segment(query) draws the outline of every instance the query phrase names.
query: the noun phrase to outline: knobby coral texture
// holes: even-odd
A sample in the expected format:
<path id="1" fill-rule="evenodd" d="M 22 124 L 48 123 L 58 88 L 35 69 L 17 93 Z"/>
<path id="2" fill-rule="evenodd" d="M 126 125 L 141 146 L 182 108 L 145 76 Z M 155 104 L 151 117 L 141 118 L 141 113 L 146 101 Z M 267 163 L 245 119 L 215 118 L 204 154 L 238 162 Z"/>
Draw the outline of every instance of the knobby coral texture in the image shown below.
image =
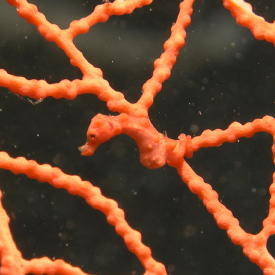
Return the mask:
<path id="1" fill-rule="evenodd" d="M 147 0 L 84 1 L 2 0 L 0 4 L 0 85 L 1 89 L 0 112 L 1 127 L 0 178 L 1 197 L 0 210 L 0 275 L 50 274 L 61 275 L 114 274 L 174 275 L 179 274 L 275 274 L 275 245 L 273 237 L 275 230 L 275 172 L 274 65 L 275 23 L 271 23 L 275 8 L 273 1 L 251 1 L 235 0 L 213 1 L 185 0 L 181 1 Z"/>

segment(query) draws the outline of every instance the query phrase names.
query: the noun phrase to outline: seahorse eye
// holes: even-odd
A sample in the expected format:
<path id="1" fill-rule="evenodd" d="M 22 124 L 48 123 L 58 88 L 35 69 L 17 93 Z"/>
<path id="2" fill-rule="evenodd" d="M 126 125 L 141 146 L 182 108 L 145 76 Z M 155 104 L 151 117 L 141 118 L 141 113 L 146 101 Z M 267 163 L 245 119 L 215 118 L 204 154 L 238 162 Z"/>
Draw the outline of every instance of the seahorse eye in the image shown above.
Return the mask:
<path id="1" fill-rule="evenodd" d="M 88 136 L 89 140 L 95 141 L 94 140 L 96 139 L 96 135 L 94 134 L 89 134 Z"/>

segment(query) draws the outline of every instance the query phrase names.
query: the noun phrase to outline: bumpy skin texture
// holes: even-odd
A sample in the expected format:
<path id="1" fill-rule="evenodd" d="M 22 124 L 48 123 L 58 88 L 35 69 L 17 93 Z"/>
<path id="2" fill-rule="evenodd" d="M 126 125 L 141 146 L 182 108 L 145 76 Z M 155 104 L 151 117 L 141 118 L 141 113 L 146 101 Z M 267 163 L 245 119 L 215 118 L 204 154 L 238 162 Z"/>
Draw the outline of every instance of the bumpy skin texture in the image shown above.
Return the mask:
<path id="1" fill-rule="evenodd" d="M 77 35 L 88 32 L 91 27 L 97 23 L 107 21 L 111 15 L 120 15 L 132 13 L 136 9 L 150 4 L 153 0 L 118 0 L 98 5 L 90 15 L 82 19 L 73 21 L 68 29 L 62 29 L 58 26 L 47 21 L 46 17 L 33 5 L 24 0 L 9 0 L 8 2 L 16 8 L 19 15 L 37 28 L 38 32 L 47 40 L 55 43 L 67 55 L 71 64 L 81 71 L 83 78 L 70 81 L 65 79 L 57 83 L 51 84 L 44 80 L 28 79 L 13 75 L 2 69 L 0 71 L 0 86 L 8 88 L 11 92 L 36 99 L 42 99 L 48 97 L 72 99 L 81 94 L 94 94 L 105 103 L 109 110 L 120 114 L 113 116 L 98 114 L 92 118 L 91 123 L 87 131 L 87 143 L 80 147 L 81 154 L 87 156 L 92 155 L 99 146 L 117 135 L 125 134 L 134 139 L 139 150 L 141 163 L 148 168 L 158 168 L 167 165 L 174 167 L 191 192 L 197 195 L 214 218 L 218 226 L 226 231 L 233 243 L 242 247 L 244 253 L 249 259 L 260 267 L 265 275 L 275 274 L 275 261 L 266 248 L 267 239 L 274 233 L 274 204 L 275 174 L 273 174 L 273 182 L 270 187 L 270 206 L 268 215 L 264 221 L 262 230 L 256 235 L 245 232 L 231 211 L 221 203 L 217 192 L 199 176 L 194 171 L 184 159 L 202 148 L 219 146 L 226 142 L 235 142 L 242 137 L 249 138 L 259 132 L 265 132 L 272 136 L 273 140 L 272 151 L 273 162 L 275 162 L 275 121 L 273 117 L 267 116 L 245 124 L 234 122 L 226 129 L 206 130 L 200 135 L 193 138 L 181 133 L 177 139 L 172 139 L 157 131 L 149 119 L 148 111 L 152 105 L 157 94 L 161 91 L 163 83 L 168 79 L 181 49 L 185 45 L 186 27 L 191 23 L 192 6 L 195 0 L 185 0 L 181 2 L 177 19 L 171 29 L 171 35 L 164 44 L 163 52 L 155 62 L 152 77 L 145 82 L 142 88 L 142 94 L 136 103 L 131 103 L 126 100 L 122 92 L 114 90 L 104 78 L 102 71 L 88 62 L 78 48 L 74 45 L 73 40 Z M 113 226 L 116 232 L 123 240 L 128 249 L 137 257 L 143 266 L 145 271 L 144 275 L 166 275 L 167 271 L 164 265 L 153 258 L 150 248 L 143 244 L 141 234 L 137 231 L 131 228 L 125 219 L 123 210 L 119 208 L 115 201 L 102 195 L 100 189 L 89 182 L 81 180 L 79 176 L 71 176 L 64 173 L 59 169 L 46 164 L 42 165 L 22 157 L 14 159 L 4 152 L 0 152 L 0 167 L 16 174 L 23 174 L 38 181 L 47 182 L 56 188 L 65 189 L 70 194 L 82 197 L 89 206 L 102 212 L 106 217 L 107 222 Z M 46 274 L 79 275 L 86 275 L 84 271 L 61 260 L 52 260 L 46 257 L 25 260 L 16 246 L 9 228 L 9 218 L 1 203 L 0 208 L 0 275 Z M 257 39 L 262 39 L 275 44 L 275 30 L 274 23 L 268 23 L 262 18 L 254 14 L 250 5 L 241 0 L 224 0 L 225 7 L 229 9 L 237 22 L 249 28 Z"/>

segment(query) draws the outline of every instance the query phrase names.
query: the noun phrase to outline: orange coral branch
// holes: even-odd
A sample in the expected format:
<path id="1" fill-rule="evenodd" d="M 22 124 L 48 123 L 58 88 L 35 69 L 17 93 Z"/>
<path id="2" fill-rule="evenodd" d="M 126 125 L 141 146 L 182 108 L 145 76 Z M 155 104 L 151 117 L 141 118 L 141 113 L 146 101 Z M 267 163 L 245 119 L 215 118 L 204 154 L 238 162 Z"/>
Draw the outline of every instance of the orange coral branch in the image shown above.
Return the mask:
<path id="1" fill-rule="evenodd" d="M 231 211 L 219 201 L 217 192 L 212 189 L 211 185 L 205 183 L 203 179 L 195 173 L 191 167 L 186 162 L 182 162 L 182 164 L 177 167 L 178 172 L 183 180 L 187 185 L 191 192 L 196 194 L 201 200 L 207 209 L 213 216 L 219 227 L 227 231 L 228 235 L 234 244 L 242 246 L 244 254 L 253 262 L 257 264 L 263 271 L 265 275 L 275 274 L 275 261 L 266 248 L 267 241 L 270 236 L 275 234 L 274 219 L 275 180 L 275 171 L 273 174 L 273 181 L 270 187 L 270 207 L 268 215 L 264 221 L 262 230 L 256 235 L 247 233 L 240 227 L 238 219 L 234 217 Z M 236 122 L 232 123 L 226 130 L 222 130 L 218 129 L 213 131 L 207 130 L 203 132 L 201 136 L 195 137 L 191 142 L 195 151 L 202 147 L 219 146 L 225 142 L 234 142 L 243 137 L 251 137 L 258 132 L 265 132 L 272 135 L 274 142 L 272 146 L 273 156 L 273 162 L 275 165 L 275 119 L 269 116 L 267 116 L 261 119 L 257 119 L 252 122 L 242 125 Z"/>
<path id="2" fill-rule="evenodd" d="M 180 5 L 180 9 L 178 17 L 175 23 L 171 29 L 171 35 L 168 40 L 164 44 L 164 50 L 160 57 L 154 61 L 154 67 L 153 76 L 143 84 L 143 93 L 139 101 L 139 103 L 147 109 L 153 104 L 153 100 L 157 93 L 161 90 L 163 82 L 167 80 L 170 77 L 171 71 L 175 63 L 181 49 L 184 46 L 185 42 L 186 33 L 185 28 L 189 25 L 191 21 L 192 7 L 194 0 L 183 1 Z"/>
<path id="3" fill-rule="evenodd" d="M 193 153 L 204 147 L 219 146 L 226 142 L 235 142 L 242 137 L 251 137 L 258 132 L 269 133 L 275 142 L 275 119 L 269 115 L 242 125 L 234 121 L 227 129 L 206 130 L 199 136 L 192 138 L 181 133 L 175 141 L 157 130 L 150 121 L 148 114 L 148 110 L 152 105 L 156 96 L 161 90 L 163 84 L 169 77 L 181 49 L 185 45 L 186 34 L 185 30 L 191 21 L 192 7 L 194 0 L 183 0 L 180 5 L 177 19 L 171 30 L 171 34 L 164 44 L 164 51 L 154 63 L 152 77 L 143 84 L 143 93 L 138 101 L 133 104 L 126 100 L 122 92 L 114 90 L 104 78 L 102 71 L 88 62 L 79 49 L 74 45 L 73 40 L 77 35 L 87 32 L 92 27 L 98 23 L 107 21 L 111 15 L 131 14 L 135 9 L 151 4 L 152 0 L 117 0 L 113 2 L 99 5 L 87 17 L 71 22 L 70 27 L 63 30 L 58 26 L 49 22 L 36 6 L 24 0 L 7 0 L 10 4 L 17 8 L 18 14 L 36 27 L 40 34 L 46 39 L 53 42 L 64 51 L 73 66 L 79 68 L 83 75 L 82 79 L 78 79 L 71 81 L 64 79 L 58 83 L 50 84 L 43 80 L 31 79 L 12 75 L 3 69 L 0 70 L 0 86 L 5 87 L 15 93 L 37 99 L 49 97 L 73 99 L 78 95 L 86 93 L 93 94 L 106 103 L 108 110 L 120 113 L 115 116 L 109 116 L 98 114 L 93 118 L 87 131 L 87 143 L 80 148 L 82 155 L 92 155 L 99 146 L 117 135 L 125 134 L 131 137 L 136 143 L 139 149 L 141 163 L 146 167 L 151 169 L 168 165 L 176 168 L 182 179 L 187 185 L 191 192 L 195 193 L 215 219 L 219 227 L 225 230 L 233 243 L 242 247 L 245 255 L 262 269 L 265 275 L 275 275 L 275 261 L 266 248 L 266 244 L 268 237 L 275 233 L 274 225 L 275 189 L 275 172 L 273 176 L 273 182 L 270 187 L 270 206 L 268 215 L 264 221 L 262 230 L 257 234 L 249 234 L 242 229 L 237 218 L 219 200 L 217 192 L 199 176 L 194 171 L 184 159 L 192 157 Z M 153 258 L 150 248 L 143 244 L 141 234 L 130 227 L 124 216 L 124 212 L 115 201 L 102 195 L 100 189 L 76 176 L 67 175 L 59 169 L 46 164 L 41 165 L 32 160 L 28 160 L 23 157 L 13 158 L 4 152 L 0 152 L 0 168 L 8 170 L 16 174 L 22 174 L 41 182 L 47 182 L 55 188 L 61 188 L 67 190 L 70 194 L 82 197 L 88 205 L 102 212 L 106 217 L 108 223 L 114 226 L 116 233 L 121 236 L 127 247 L 139 260 L 143 266 L 145 271 L 144 275 L 167 275 L 164 265 Z M 24 275 L 28 273 L 41 274 L 83 275 L 87 274 L 60 259 L 53 261 L 46 257 L 28 260 L 24 259 L 14 242 L 9 227 L 9 218 L 0 201 L 0 275 Z M 250 5 L 242 0 L 223 0 L 224 6 L 229 9 L 237 22 L 249 28 L 257 39 L 262 39 L 275 44 L 275 23 L 268 23 L 261 17 L 254 14 Z M 273 141 L 272 149 L 273 161 L 275 165 L 275 146 Z"/>
<path id="4" fill-rule="evenodd" d="M 117 15 L 131 14 L 135 9 L 143 7 L 151 4 L 154 0 L 132 0 L 128 1 L 116 1 L 112 3 L 106 3 L 101 5 L 97 5 L 95 9 L 90 15 L 79 20 L 75 20 L 70 23 L 70 27 L 67 30 L 71 37 L 73 38 L 80 34 L 88 32 L 91 27 L 96 24 L 100 22 L 106 22 L 110 16 Z"/>
<path id="5" fill-rule="evenodd" d="M 274 46 L 275 44 L 275 21 L 272 23 L 267 22 L 264 18 L 255 14 L 252 9 L 252 6 L 248 3 L 243 0 L 224 0 L 224 6 L 231 11 L 232 14 L 235 18 L 237 22 L 238 23 L 250 29 L 250 30 L 256 39 L 265 40 L 268 42 L 271 42 Z"/>
<path id="6" fill-rule="evenodd" d="M 150 248 L 143 244 L 141 240 L 141 234 L 130 227 L 125 219 L 123 210 L 119 208 L 115 201 L 104 196 L 98 187 L 93 186 L 90 182 L 81 180 L 80 177 L 68 175 L 64 173 L 58 168 L 46 164 L 40 165 L 34 161 L 25 159 L 24 157 L 12 158 L 5 152 L 0 152 L 0 168 L 8 170 L 16 174 L 23 174 L 32 179 L 42 182 L 47 182 L 54 187 L 65 189 L 68 193 L 82 197 L 87 204 L 103 213 L 106 217 L 109 224 L 113 225 L 118 235 L 122 237 L 126 245 L 131 252 L 136 255 L 144 267 L 148 274 L 162 275 L 166 274 L 164 266 L 152 258 Z M 20 252 L 16 248 L 13 242 L 8 226 L 8 217 L 1 204 L 0 207 L 0 218 L 1 222 L 0 247 L 1 262 L 0 275 L 15 274 L 24 274 L 31 271 L 36 274 L 48 273 L 48 266 L 50 266 L 53 273 L 70 274 L 86 274 L 81 271 L 75 272 L 76 268 L 72 267 L 62 261 L 52 261 L 46 258 L 32 260 L 32 262 L 26 265 L 26 260 L 22 261 Z"/>

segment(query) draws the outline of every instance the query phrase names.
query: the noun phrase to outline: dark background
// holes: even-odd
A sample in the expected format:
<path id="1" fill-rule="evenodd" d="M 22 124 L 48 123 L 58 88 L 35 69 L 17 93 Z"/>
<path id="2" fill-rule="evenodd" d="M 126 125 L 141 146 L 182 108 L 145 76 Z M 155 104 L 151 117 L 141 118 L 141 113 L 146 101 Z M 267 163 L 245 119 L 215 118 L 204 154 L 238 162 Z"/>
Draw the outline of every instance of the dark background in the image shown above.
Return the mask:
<path id="1" fill-rule="evenodd" d="M 241 249 L 231 243 L 224 231 L 219 229 L 200 201 L 189 191 L 172 168 L 166 167 L 156 170 L 148 170 L 139 164 L 137 147 L 127 136 L 120 136 L 101 146 L 93 157 L 81 157 L 77 148 L 85 142 L 85 133 L 91 118 L 98 113 L 110 114 L 105 105 L 92 95 L 82 95 L 71 101 L 48 98 L 38 104 L 33 100 L 14 95 L 4 88 L 0 88 L 0 148 L 14 156 L 21 156 L 58 166 L 70 174 L 76 174 L 100 187 L 105 195 L 115 199 L 126 212 L 127 219 L 132 226 L 142 232 L 144 242 L 152 248 L 154 257 L 165 264 L 170 275 L 195 275 L 262 274 L 259 268 L 243 256 Z M 157 129 L 175 139 L 182 132 L 194 136 L 206 129 L 226 128 L 233 121 L 244 123 L 263 116 L 275 114 L 274 71 L 275 51 L 272 44 L 254 39 L 248 30 L 238 25 L 218 0 L 196 0 L 191 25 L 188 29 L 187 45 L 183 49 L 170 79 L 165 83 L 163 91 L 158 95 L 150 112 L 150 118 Z M 52 258 L 62 258 L 87 272 L 103 275 L 129 275 L 142 274 L 143 270 L 136 258 L 129 253 L 121 240 L 106 222 L 103 215 L 91 209 L 79 198 L 68 195 L 65 191 L 55 189 L 45 183 L 40 183 L 2 170 L 0 176 L 0 186 L 4 193 L 4 205 L 11 217 L 11 228 L 18 246 L 26 259 L 47 255 Z M 139 98 L 142 84 L 152 74 L 152 61 L 161 54 L 163 43 L 169 35 L 171 25 L 176 19 L 179 1 L 155 0 L 152 5 L 135 11 L 132 15 L 113 17 L 106 23 L 97 25 L 88 33 L 75 38 L 75 43 L 92 64 L 103 69 L 105 77 L 115 89 L 122 91 L 130 102 L 135 102 Z M 189 162 L 195 171 L 214 187 L 219 192 L 221 201 L 232 210 L 245 230 L 251 233 L 258 233 L 268 210 L 268 189 L 274 169 L 270 147 L 273 141 L 269 135 L 261 133 L 250 139 L 241 139 L 239 143 L 224 145 L 220 147 L 200 150 Z M 13 74 L 29 78 L 46 79 L 50 84 L 66 78 L 71 79 L 81 78 L 80 72 L 70 65 L 64 53 L 52 43 L 45 41 L 33 27 L 17 16 L 15 8 L 0 0 L 0 67 Z M 71 20 L 85 16 L 101 1 L 67 0 L 32 0 L 51 22 L 66 28 Z M 271 22 L 275 17 L 275 2 L 271 0 L 248 1 L 254 5 L 256 12 Z M 275 255 L 275 241 L 270 237 L 268 244 L 269 251 Z"/>

